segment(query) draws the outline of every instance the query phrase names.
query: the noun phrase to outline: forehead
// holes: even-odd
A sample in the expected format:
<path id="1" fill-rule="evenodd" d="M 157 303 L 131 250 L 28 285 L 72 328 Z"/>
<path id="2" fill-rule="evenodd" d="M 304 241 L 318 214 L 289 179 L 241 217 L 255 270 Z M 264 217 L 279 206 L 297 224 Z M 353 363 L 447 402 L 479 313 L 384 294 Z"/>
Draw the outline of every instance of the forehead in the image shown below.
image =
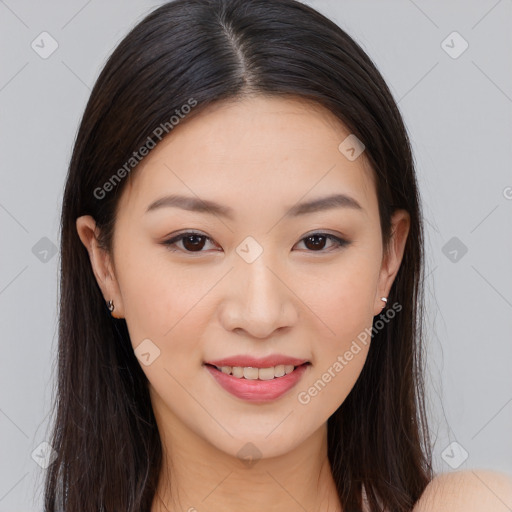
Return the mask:
<path id="1" fill-rule="evenodd" d="M 190 119 L 183 121 L 145 157 L 130 177 L 121 198 L 120 207 L 129 203 L 131 208 L 143 209 L 160 194 L 181 192 L 230 204 L 234 208 L 251 206 L 253 211 L 268 208 L 269 202 L 290 204 L 301 199 L 310 199 L 336 191 L 350 194 L 367 209 L 375 208 L 376 197 L 373 172 L 363 153 L 351 162 L 339 149 L 339 145 L 351 134 L 337 117 L 319 104 L 294 97 L 253 96 L 242 100 L 217 102 Z"/>

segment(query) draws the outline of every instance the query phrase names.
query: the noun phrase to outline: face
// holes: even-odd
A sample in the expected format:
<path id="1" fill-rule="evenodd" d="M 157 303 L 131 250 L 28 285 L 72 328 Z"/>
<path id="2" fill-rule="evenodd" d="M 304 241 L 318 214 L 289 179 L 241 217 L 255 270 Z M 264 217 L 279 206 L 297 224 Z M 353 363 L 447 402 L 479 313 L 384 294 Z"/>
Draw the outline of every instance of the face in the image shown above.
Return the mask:
<path id="1" fill-rule="evenodd" d="M 374 316 L 380 313 L 400 263 L 408 230 L 408 213 L 398 210 L 393 218 L 395 236 L 387 254 L 383 250 L 374 177 L 364 154 L 351 161 L 337 147 L 350 134 L 335 117 L 319 106 L 296 99 L 259 97 L 218 104 L 179 125 L 144 159 L 129 180 L 119 200 L 112 255 L 104 254 L 95 246 L 93 218 L 83 216 L 76 221 L 80 237 L 89 250 L 94 271 L 106 300 L 114 299 L 116 316 L 125 318 L 133 347 L 149 382 L 155 416 L 175 432 L 184 432 L 234 457 L 248 441 L 257 447 L 263 457 L 277 456 L 293 449 L 322 427 L 347 396 L 362 370 L 371 343 L 368 334 Z M 339 196 L 328 203 L 313 203 L 329 196 Z M 172 195 L 185 197 L 180 201 L 163 199 Z"/>

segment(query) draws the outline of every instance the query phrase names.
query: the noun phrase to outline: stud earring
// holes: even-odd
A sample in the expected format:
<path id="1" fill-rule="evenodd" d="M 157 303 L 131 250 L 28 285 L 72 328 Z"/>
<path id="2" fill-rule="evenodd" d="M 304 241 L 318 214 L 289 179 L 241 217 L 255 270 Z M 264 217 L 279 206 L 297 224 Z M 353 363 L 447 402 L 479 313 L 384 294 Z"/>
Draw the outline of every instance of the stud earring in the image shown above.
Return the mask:
<path id="1" fill-rule="evenodd" d="M 111 315 L 113 318 L 120 319 L 124 317 L 117 316 L 117 315 L 113 313 L 115 307 L 114 304 L 113 300 L 109 300 L 107 303 L 108 310 L 111 312 Z"/>
<path id="2" fill-rule="evenodd" d="M 385 297 L 381 297 L 381 300 L 385 303 L 382 306 L 383 309 L 385 307 L 387 302 L 387 298 Z"/>

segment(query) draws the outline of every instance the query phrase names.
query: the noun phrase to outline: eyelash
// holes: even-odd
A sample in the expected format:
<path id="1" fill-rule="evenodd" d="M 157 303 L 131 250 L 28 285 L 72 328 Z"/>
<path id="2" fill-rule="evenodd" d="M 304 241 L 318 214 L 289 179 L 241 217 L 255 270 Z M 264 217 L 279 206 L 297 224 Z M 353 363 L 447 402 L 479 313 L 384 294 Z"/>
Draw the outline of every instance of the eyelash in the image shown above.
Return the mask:
<path id="1" fill-rule="evenodd" d="M 190 236 L 196 236 L 211 241 L 211 238 L 201 233 L 191 231 L 182 233 L 167 240 L 161 243 L 173 252 L 181 251 L 190 254 L 199 254 L 206 251 L 201 250 L 199 251 L 190 251 L 183 249 L 173 248 L 177 243 Z M 302 238 L 299 243 L 311 237 L 320 236 L 327 238 L 335 243 L 334 249 L 322 249 L 317 251 L 311 250 L 306 250 L 306 252 L 316 253 L 314 252 L 323 253 L 330 252 L 346 247 L 351 244 L 351 242 L 331 234 L 320 232 L 314 232 Z"/>

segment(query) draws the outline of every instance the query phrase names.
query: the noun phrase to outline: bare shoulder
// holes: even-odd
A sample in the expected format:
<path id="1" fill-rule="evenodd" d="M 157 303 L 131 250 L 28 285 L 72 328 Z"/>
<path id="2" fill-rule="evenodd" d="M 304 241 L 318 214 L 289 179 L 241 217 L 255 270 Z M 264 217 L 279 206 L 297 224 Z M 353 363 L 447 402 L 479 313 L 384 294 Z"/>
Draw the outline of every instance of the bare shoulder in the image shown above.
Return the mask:
<path id="1" fill-rule="evenodd" d="M 414 507 L 413 512 L 509 512 L 512 508 L 512 476 L 501 472 L 476 469 L 439 474 L 431 481 Z"/>

